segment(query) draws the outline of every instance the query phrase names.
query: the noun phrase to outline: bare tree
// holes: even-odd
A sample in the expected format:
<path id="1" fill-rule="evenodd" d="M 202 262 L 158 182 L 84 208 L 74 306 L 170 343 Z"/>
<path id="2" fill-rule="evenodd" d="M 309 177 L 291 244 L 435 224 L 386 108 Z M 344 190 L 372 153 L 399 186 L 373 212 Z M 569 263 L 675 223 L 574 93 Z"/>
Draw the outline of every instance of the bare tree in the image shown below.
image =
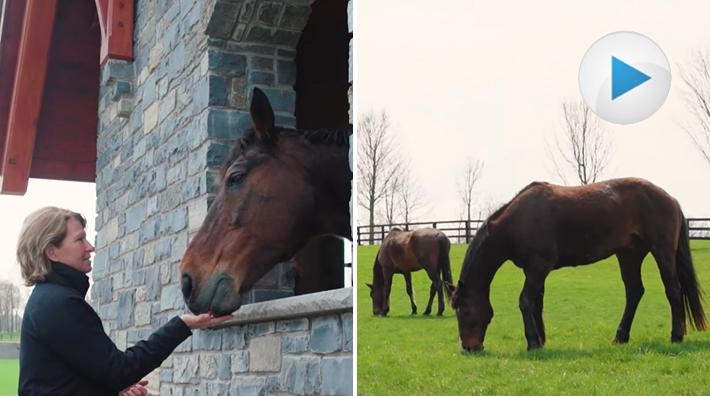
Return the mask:
<path id="1" fill-rule="evenodd" d="M 376 205 L 382 198 L 387 190 L 388 185 L 392 182 L 394 176 L 399 171 L 400 165 L 395 153 L 395 148 L 389 130 L 389 122 L 386 112 L 382 111 L 378 114 L 368 112 L 360 117 L 358 124 L 358 204 L 368 212 L 368 224 L 370 228 L 370 244 L 374 243 L 374 221 Z"/>
<path id="2" fill-rule="evenodd" d="M 459 194 L 464 210 L 465 220 L 469 222 L 472 220 L 473 198 L 473 191 L 476 183 L 481 175 L 483 167 L 483 162 L 479 160 L 475 160 L 469 157 L 466 161 L 464 171 L 457 185 Z"/>
<path id="3" fill-rule="evenodd" d="M 697 123 L 691 126 L 684 126 L 686 132 L 693 141 L 694 145 L 710 166 L 710 50 L 701 50 L 696 53 L 692 61 L 691 68 L 681 71 L 681 77 L 687 87 L 686 98 L 686 102 Z"/>
<path id="4" fill-rule="evenodd" d="M 0 281 L 0 332 L 17 332 L 19 329 L 19 319 L 18 312 L 20 301 L 20 297 L 19 288 L 14 284 L 6 280 Z"/>
<path id="5" fill-rule="evenodd" d="M 400 200 L 401 204 L 402 216 L 405 224 L 409 224 L 416 213 L 421 207 L 423 203 L 422 192 L 420 187 L 412 176 L 409 166 L 401 174 L 400 186 L 399 191 Z"/>
<path id="6" fill-rule="evenodd" d="M 400 185 L 400 176 L 394 173 L 389 181 L 389 182 L 384 190 L 384 194 L 382 200 L 384 204 L 384 209 L 382 215 L 385 223 L 390 224 L 394 224 L 399 214 L 398 207 L 398 200 Z"/>
<path id="7" fill-rule="evenodd" d="M 567 183 L 566 175 L 570 170 L 574 173 L 581 184 L 593 183 L 599 178 L 608 164 L 610 148 L 605 132 L 599 125 L 597 118 L 582 101 L 575 102 L 566 101 L 562 102 L 564 131 L 562 137 L 556 134 L 555 139 L 556 151 L 550 154 L 556 172 L 565 184 Z"/>

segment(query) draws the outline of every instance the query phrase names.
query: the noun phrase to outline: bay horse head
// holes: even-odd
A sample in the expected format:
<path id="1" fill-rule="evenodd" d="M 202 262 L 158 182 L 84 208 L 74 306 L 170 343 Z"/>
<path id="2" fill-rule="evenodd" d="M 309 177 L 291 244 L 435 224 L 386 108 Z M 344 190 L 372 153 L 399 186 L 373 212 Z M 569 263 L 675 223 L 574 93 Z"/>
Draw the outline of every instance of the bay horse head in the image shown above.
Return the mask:
<path id="1" fill-rule="evenodd" d="M 462 350 L 470 352 L 479 352 L 484 350 L 483 344 L 488 326 L 492 320 L 494 313 L 488 294 L 490 284 L 486 284 L 488 276 L 476 276 L 475 271 L 487 274 L 495 270 L 490 270 L 488 266 L 495 266 L 498 260 L 494 258 L 490 248 L 490 222 L 486 221 L 480 228 L 469 245 L 465 254 L 463 268 L 459 282 L 452 292 L 451 305 L 456 314 Z"/>
<path id="2" fill-rule="evenodd" d="M 250 110 L 253 126 L 237 141 L 228 159 L 221 168 L 218 191 L 200 228 L 189 244 L 180 264 L 182 293 L 190 310 L 195 313 L 213 312 L 216 316 L 232 312 L 241 307 L 241 295 L 251 289 L 256 282 L 277 264 L 293 257 L 312 237 L 330 234 L 350 239 L 350 200 L 352 175 L 348 160 L 349 130 L 326 130 L 302 131 L 276 127 L 273 110 L 265 94 L 258 88 L 254 90 Z"/>

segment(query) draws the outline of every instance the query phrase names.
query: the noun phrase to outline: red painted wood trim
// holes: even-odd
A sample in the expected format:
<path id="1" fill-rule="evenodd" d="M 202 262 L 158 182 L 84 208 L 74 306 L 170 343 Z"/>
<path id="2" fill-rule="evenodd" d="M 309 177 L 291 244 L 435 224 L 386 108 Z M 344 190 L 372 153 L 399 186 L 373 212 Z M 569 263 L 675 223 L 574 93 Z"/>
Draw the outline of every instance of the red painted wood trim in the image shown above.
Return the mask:
<path id="1" fill-rule="evenodd" d="M 18 1 L 4 1 L 5 6 L 4 13 L 2 17 L 2 29 L 0 45 L 0 165 L 3 157 L 12 95 L 12 91 L 14 84 L 19 48 L 25 9 L 25 3 Z"/>
<path id="2" fill-rule="evenodd" d="M 99 12 L 101 13 L 103 7 L 106 7 L 106 23 L 102 27 L 103 34 L 101 48 L 100 63 L 103 64 L 109 59 L 118 59 L 130 61 L 133 59 L 133 40 L 134 18 L 134 0 L 96 0 Z"/>
<path id="3" fill-rule="evenodd" d="M 27 0 L 19 48 L 17 65 L 10 110 L 2 167 L 2 179 L 0 183 L 0 194 L 24 194 L 27 188 L 37 129 L 37 124 L 41 107 L 48 62 L 50 45 L 57 4 L 57 0 Z"/>

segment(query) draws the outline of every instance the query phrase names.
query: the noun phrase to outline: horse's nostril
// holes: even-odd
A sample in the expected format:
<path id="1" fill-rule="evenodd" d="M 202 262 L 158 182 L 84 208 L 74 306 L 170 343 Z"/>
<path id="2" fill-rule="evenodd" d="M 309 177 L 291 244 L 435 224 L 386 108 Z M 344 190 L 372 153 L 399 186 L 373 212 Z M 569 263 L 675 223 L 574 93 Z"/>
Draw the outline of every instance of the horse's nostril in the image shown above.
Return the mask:
<path id="1" fill-rule="evenodd" d="M 182 283 L 181 286 L 182 292 L 185 298 L 185 299 L 189 299 L 191 296 L 193 288 L 193 284 L 192 279 L 187 273 L 183 274 L 181 279 Z"/>

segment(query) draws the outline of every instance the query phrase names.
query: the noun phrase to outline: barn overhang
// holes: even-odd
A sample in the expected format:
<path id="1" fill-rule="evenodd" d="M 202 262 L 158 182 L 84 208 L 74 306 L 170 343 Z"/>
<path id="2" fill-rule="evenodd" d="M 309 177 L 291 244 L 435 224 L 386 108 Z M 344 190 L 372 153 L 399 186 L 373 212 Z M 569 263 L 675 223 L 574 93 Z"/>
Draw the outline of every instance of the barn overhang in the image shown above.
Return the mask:
<path id="1" fill-rule="evenodd" d="M 95 181 L 96 167 L 96 138 L 98 123 L 98 96 L 100 80 L 100 65 L 110 58 L 132 60 L 133 0 L 101 0 L 79 2 L 64 0 L 0 0 L 2 15 L 0 26 L 0 193 L 21 195 L 26 192 L 29 178 L 39 178 L 91 182 Z"/>

